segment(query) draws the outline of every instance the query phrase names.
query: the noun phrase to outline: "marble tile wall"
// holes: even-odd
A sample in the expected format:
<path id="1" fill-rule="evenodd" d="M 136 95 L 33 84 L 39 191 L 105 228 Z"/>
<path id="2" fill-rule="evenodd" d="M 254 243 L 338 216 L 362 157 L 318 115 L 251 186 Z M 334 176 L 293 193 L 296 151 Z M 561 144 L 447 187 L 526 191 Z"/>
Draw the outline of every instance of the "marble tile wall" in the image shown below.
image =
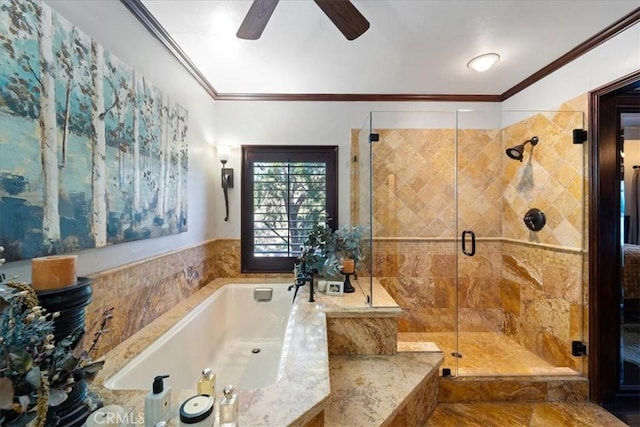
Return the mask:
<path id="1" fill-rule="evenodd" d="M 502 242 L 503 273 L 500 284 L 502 301 L 505 312 L 505 321 L 504 332 L 526 348 L 558 366 L 565 366 L 580 371 L 582 359 L 571 355 L 571 340 L 583 340 L 582 252 L 541 247 L 512 242 Z"/>
<path id="2" fill-rule="evenodd" d="M 503 194 L 501 175 L 502 162 L 505 156 L 501 146 L 499 130 L 460 129 L 458 133 L 457 193 L 458 201 L 458 230 L 473 230 L 476 236 L 484 238 L 495 237 L 501 237 L 502 200 Z"/>
<path id="3" fill-rule="evenodd" d="M 133 263 L 92 275 L 93 302 L 86 309 L 86 326 L 87 332 L 85 340 L 92 337 L 100 328 L 106 310 L 112 309 L 112 318 L 108 320 L 107 327 L 108 331 L 101 336 L 94 359 L 107 352 L 175 305 L 218 276 L 216 269 L 218 256 L 215 241 L 209 241 L 200 245 Z"/>
<path id="4" fill-rule="evenodd" d="M 455 132 L 451 129 L 378 129 L 380 140 L 374 144 L 372 165 L 373 193 L 373 227 L 375 237 L 452 237 L 456 235 L 456 220 L 455 201 L 456 191 L 467 196 L 459 199 L 459 213 L 463 223 L 459 226 L 474 229 L 479 236 L 490 237 L 500 236 L 501 196 L 500 166 L 501 162 L 499 132 L 494 130 L 482 130 L 474 129 L 461 131 L 458 135 L 458 189 L 456 189 L 456 165 Z M 352 146 L 357 147 L 358 143 L 354 132 Z"/>
<path id="5" fill-rule="evenodd" d="M 503 311 L 500 293 L 501 258 L 500 253 L 501 247 L 499 241 L 477 241 L 476 257 L 461 257 L 457 266 L 456 252 L 460 250 L 458 241 L 424 240 L 407 241 L 402 239 L 393 240 L 388 239 L 374 242 L 374 274 L 393 298 L 405 311 L 405 316 L 400 319 L 398 327 L 400 332 L 453 332 L 456 324 L 456 300 L 460 310 L 458 317 L 460 330 L 471 332 L 496 332 L 503 330 Z M 458 296 L 456 294 L 456 274 L 460 275 Z"/>
<path id="6" fill-rule="evenodd" d="M 585 179 L 584 166 L 584 145 L 572 143 L 572 129 L 583 128 L 583 113 L 564 109 L 568 107 L 563 105 L 558 112 L 549 112 L 534 114 L 507 127 L 502 130 L 503 148 L 511 147 L 527 140 L 534 136 L 539 136 L 539 143 L 532 149 L 530 145 L 526 145 L 523 162 L 505 159 L 503 171 L 503 192 L 502 237 L 512 239 L 556 245 L 572 248 L 581 248 L 583 240 L 584 190 Z M 533 233 L 525 226 L 522 219 L 527 210 L 534 207 L 540 209 L 546 214 L 547 225 L 540 231 Z"/>
<path id="7" fill-rule="evenodd" d="M 107 327 L 108 331 L 101 336 L 97 350 L 91 354 L 95 359 L 105 353 L 202 287 L 216 278 L 255 277 L 264 277 L 264 274 L 241 274 L 240 269 L 240 241 L 236 239 L 219 239 L 203 242 L 202 244 L 97 273 L 90 276 L 93 280 L 93 300 L 86 310 L 86 347 L 99 329 L 104 317 L 105 311 L 111 309 L 112 318 L 108 320 Z"/>
<path id="8" fill-rule="evenodd" d="M 331 317 L 327 315 L 327 327 L 328 349 L 330 355 L 392 355 L 396 353 L 397 345 L 397 317 L 391 317 Z"/>
<path id="9" fill-rule="evenodd" d="M 373 250 L 373 273 L 395 301 L 405 311 L 405 315 L 399 319 L 398 328 L 399 332 L 453 332 L 455 327 L 455 303 L 456 251 L 455 242 L 421 240 L 423 241 L 407 241 L 403 239 L 375 240 Z"/>

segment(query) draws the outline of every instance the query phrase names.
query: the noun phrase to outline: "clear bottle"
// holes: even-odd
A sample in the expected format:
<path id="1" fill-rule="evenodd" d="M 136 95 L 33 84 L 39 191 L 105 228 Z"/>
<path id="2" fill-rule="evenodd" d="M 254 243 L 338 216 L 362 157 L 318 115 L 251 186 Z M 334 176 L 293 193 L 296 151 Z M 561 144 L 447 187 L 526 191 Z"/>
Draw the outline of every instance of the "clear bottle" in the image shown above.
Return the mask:
<path id="1" fill-rule="evenodd" d="M 168 377 L 168 375 L 162 376 L 155 376 L 152 387 L 152 391 L 147 394 L 144 401 L 144 413 L 145 427 L 154 427 L 159 422 L 164 421 L 168 421 L 170 417 L 171 395 L 171 387 L 164 387 L 163 379 Z"/>
<path id="2" fill-rule="evenodd" d="M 202 375 L 198 381 L 197 386 L 197 393 L 215 397 L 215 393 L 216 377 L 209 368 L 205 368 L 202 372 Z"/>
<path id="3" fill-rule="evenodd" d="M 223 391 L 223 397 L 220 403 L 220 427 L 239 427 L 238 418 L 238 398 L 236 393 L 234 393 L 234 387 L 231 385 L 227 385 Z"/>

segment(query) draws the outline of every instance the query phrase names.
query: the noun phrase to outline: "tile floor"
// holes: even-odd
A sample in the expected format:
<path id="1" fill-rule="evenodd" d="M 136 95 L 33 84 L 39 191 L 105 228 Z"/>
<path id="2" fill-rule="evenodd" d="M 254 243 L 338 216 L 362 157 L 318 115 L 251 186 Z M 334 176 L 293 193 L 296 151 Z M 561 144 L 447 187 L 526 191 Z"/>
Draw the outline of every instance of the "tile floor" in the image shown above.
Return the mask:
<path id="1" fill-rule="evenodd" d="M 557 427 L 606 427 L 627 426 L 640 427 L 633 421 L 627 424 L 603 408 L 590 402 L 459 402 L 457 403 L 439 403 L 424 427 L 518 427 L 522 426 Z M 431 351 L 425 345 L 430 342 L 434 343 L 443 351 L 445 358 L 442 366 L 451 368 L 453 374 L 457 363 L 458 375 L 469 376 L 489 376 L 502 375 L 509 376 L 530 375 L 534 376 L 557 375 L 565 376 L 580 375 L 580 373 L 566 367 L 555 367 L 502 334 L 478 332 L 474 333 L 461 333 L 458 339 L 459 347 L 457 351 L 463 355 L 458 359 L 451 354 L 456 351 L 454 333 L 398 333 L 398 349 Z"/>
<path id="2" fill-rule="evenodd" d="M 443 351 L 445 359 L 441 368 L 450 368 L 454 376 L 456 364 L 458 375 L 465 376 L 502 375 L 506 376 L 533 375 L 539 376 L 544 375 L 579 375 L 581 374 L 567 367 L 556 367 L 523 347 L 503 334 L 494 332 L 463 332 L 459 334 L 458 340 L 459 346 L 457 350 L 463 357 L 457 358 L 452 355 L 456 350 L 454 333 L 408 333 L 404 332 L 398 334 L 399 350 L 404 346 L 410 346 L 412 342 L 433 342 Z"/>

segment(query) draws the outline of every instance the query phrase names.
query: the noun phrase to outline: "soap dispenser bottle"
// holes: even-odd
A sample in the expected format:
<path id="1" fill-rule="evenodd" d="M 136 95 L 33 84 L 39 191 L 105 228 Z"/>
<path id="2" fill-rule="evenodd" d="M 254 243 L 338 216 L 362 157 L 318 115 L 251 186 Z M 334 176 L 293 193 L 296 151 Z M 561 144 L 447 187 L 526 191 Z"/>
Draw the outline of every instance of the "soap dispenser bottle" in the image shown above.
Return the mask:
<path id="1" fill-rule="evenodd" d="M 171 395 L 171 389 L 168 385 L 165 388 L 163 380 L 169 377 L 168 375 L 161 375 L 154 378 L 152 387 L 152 391 L 147 394 L 144 401 L 144 413 L 145 427 L 153 427 L 159 422 L 164 421 L 168 421 L 170 417 Z"/>
<path id="2" fill-rule="evenodd" d="M 215 391 L 216 377 L 209 368 L 205 368 L 202 372 L 202 375 L 198 381 L 197 386 L 197 393 L 207 395 L 215 398 Z"/>
<path id="3" fill-rule="evenodd" d="M 227 385 L 223 391 L 223 397 L 220 403 L 220 427 L 238 427 L 238 398 L 236 393 L 234 393 L 234 389 L 232 385 Z"/>

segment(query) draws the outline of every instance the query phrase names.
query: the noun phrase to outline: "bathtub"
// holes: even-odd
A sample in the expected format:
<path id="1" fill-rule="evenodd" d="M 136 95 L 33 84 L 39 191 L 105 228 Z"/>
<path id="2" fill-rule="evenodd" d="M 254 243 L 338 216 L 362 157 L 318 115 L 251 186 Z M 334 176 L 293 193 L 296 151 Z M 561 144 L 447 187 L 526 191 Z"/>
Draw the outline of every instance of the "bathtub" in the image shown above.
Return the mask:
<path id="1" fill-rule="evenodd" d="M 216 375 L 217 406 L 223 386 L 233 384 L 238 391 L 240 424 L 253 427 L 303 426 L 320 416 L 328 402 L 330 392 L 326 316 L 321 304 L 309 303 L 305 288 L 292 305 L 293 292 L 286 291 L 290 284 L 277 279 L 216 279 L 186 299 L 105 354 L 105 364 L 91 385 L 92 391 L 103 398 L 105 405 L 116 404 L 140 412 L 144 406 L 144 397 L 149 391 L 153 377 L 162 374 L 171 375 L 164 381 L 172 387 L 172 418 L 169 425 L 178 425 L 177 415 L 180 404 L 195 394 L 197 381 L 203 368 L 211 368 Z M 254 301 L 254 288 L 273 288 L 273 294 L 270 302 Z"/>
<path id="2" fill-rule="evenodd" d="M 169 375 L 164 384 L 179 389 L 195 388 L 203 368 L 210 368 L 216 375 L 217 389 L 221 390 L 224 385 L 233 384 L 236 390 L 258 389 L 273 384 L 282 377 L 290 343 L 294 310 L 292 302 L 292 293 L 287 290 L 288 284 L 237 284 L 222 287 L 197 306 L 105 383 L 106 388 L 120 390 L 132 390 L 149 388 L 155 375 Z"/>

